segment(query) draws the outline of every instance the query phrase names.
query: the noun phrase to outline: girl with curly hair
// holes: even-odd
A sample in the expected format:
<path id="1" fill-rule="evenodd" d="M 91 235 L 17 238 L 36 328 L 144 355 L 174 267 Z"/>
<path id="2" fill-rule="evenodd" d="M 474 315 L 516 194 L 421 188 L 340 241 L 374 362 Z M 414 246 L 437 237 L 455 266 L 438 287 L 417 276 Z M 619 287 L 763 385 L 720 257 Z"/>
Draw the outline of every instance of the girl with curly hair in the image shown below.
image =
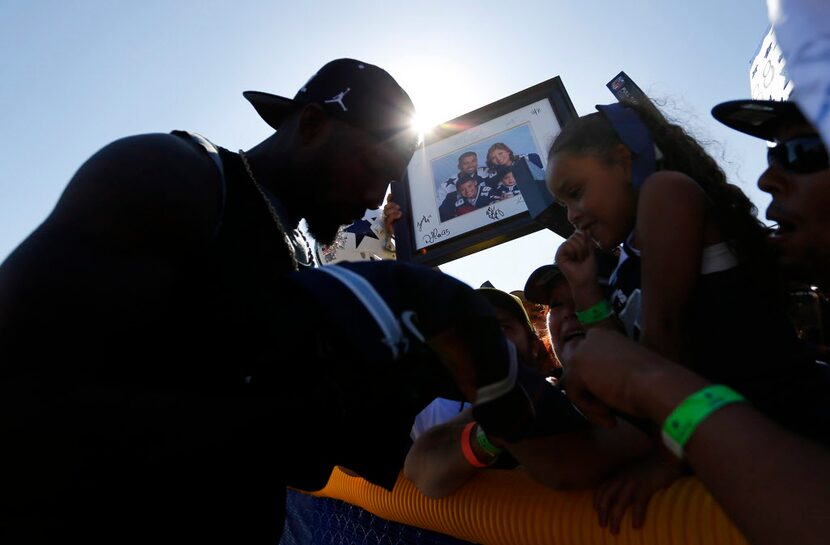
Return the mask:
<path id="1" fill-rule="evenodd" d="M 722 169 L 682 127 L 670 122 L 653 106 L 624 103 L 597 107 L 598 112 L 579 118 L 564 128 L 548 151 L 547 188 L 566 209 L 576 231 L 557 251 L 556 261 L 572 287 L 578 317 L 585 327 L 616 327 L 658 353 L 691 368 L 711 380 L 731 386 L 753 402 L 760 409 L 789 428 L 815 435 L 804 395 L 815 382 L 815 364 L 802 347 L 783 311 L 783 294 L 773 256 L 766 244 L 766 231 L 749 199 L 735 186 L 728 183 Z M 618 528 L 625 506 L 634 503 L 634 523 L 641 523 L 650 493 L 679 476 L 679 468 L 649 462 L 622 474 L 599 488 L 597 499 L 601 522 Z M 594 246 L 608 251 L 621 247 L 618 265 L 611 279 L 610 294 L 599 286 Z"/>

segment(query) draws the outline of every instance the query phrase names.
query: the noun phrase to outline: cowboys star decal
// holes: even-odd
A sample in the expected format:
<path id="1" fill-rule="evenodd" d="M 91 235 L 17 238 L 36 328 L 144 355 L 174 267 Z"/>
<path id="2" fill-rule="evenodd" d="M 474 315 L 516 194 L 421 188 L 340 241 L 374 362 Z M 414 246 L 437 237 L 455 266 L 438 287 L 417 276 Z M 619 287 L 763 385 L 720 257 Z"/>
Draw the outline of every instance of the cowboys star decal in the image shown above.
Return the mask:
<path id="1" fill-rule="evenodd" d="M 363 219 L 355 222 L 343 231 L 356 235 L 355 236 L 356 241 L 355 243 L 355 247 L 359 247 L 364 237 L 368 236 L 375 239 L 378 239 L 378 237 L 371 228 L 372 223 L 378 218 L 370 218 L 370 220 Z"/>

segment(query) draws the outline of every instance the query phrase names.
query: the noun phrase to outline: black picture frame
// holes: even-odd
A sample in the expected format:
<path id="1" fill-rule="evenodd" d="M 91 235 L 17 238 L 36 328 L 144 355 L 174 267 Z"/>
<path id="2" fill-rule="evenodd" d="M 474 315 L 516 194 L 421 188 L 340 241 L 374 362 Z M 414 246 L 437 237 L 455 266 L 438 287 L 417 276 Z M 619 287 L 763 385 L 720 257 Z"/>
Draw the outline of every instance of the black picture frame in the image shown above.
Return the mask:
<path id="1" fill-rule="evenodd" d="M 567 219 L 565 209 L 553 202 L 549 195 L 542 196 L 543 188 L 534 190 L 538 195 L 533 202 L 530 194 L 522 187 L 522 195 L 528 195 L 524 211 L 456 234 L 447 240 L 437 241 L 428 237 L 416 241 L 417 236 L 424 237 L 424 220 L 430 222 L 429 228 L 436 223 L 434 218 L 425 214 L 416 219 L 418 200 L 424 203 L 424 195 L 435 190 L 436 179 L 422 175 L 425 171 L 423 165 L 416 171 L 412 167 L 418 157 L 417 153 L 401 182 L 392 184 L 392 199 L 401 206 L 403 217 L 394 224 L 397 260 L 435 266 L 448 262 L 546 228 L 566 238 L 574 231 Z M 434 129 L 427 135 L 420 150 L 424 150 L 462 133 L 481 126 L 492 120 L 502 119 L 515 112 L 527 111 L 527 106 L 548 103 L 557 124 L 554 135 L 572 120 L 578 117 L 561 79 L 557 76 L 442 124 Z M 539 150 L 544 157 L 550 142 L 544 142 Z M 436 227 L 428 235 L 440 235 L 443 231 Z M 433 240 L 424 248 L 425 240 Z M 441 218 L 437 225 L 447 221 Z M 414 172 L 421 174 L 410 176 Z"/>

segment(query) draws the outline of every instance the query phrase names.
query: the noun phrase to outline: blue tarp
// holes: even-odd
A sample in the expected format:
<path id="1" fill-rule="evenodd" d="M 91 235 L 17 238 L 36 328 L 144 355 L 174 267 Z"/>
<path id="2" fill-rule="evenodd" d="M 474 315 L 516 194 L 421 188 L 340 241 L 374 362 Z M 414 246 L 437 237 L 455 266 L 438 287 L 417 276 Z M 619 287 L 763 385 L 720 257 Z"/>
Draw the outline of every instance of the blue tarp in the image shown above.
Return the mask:
<path id="1" fill-rule="evenodd" d="M 286 518 L 284 530 L 280 545 L 451 545 L 462 545 L 470 543 L 446 535 L 390 521 L 376 516 L 361 508 L 339 500 L 328 498 L 320 498 L 288 489 L 286 501 Z"/>

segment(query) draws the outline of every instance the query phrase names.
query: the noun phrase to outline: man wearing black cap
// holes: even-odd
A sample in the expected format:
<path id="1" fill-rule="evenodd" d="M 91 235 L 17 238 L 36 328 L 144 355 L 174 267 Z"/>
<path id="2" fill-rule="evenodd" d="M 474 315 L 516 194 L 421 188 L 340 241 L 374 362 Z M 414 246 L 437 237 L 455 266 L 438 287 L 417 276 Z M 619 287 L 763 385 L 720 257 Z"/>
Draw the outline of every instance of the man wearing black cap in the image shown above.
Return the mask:
<path id="1" fill-rule="evenodd" d="M 432 398 L 457 395 L 473 401 L 477 420 L 495 436 L 511 440 L 548 433 L 544 408 L 568 404 L 561 393 L 536 376 L 523 378 L 493 312 L 467 285 L 430 269 L 392 262 L 345 264 L 313 269 L 306 242 L 294 231 L 301 217 L 321 243 L 330 241 L 339 228 L 380 203 L 390 181 L 398 179 L 411 157 L 416 138 L 408 126 L 413 103 L 386 71 L 359 61 L 343 59 L 326 64 L 291 100 L 261 93 L 245 93 L 265 120 L 279 131 L 249 151 L 234 154 L 190 133 L 136 136 L 112 143 L 87 161 L 73 178 L 53 213 L 0 267 L 0 427 L 4 443 L 0 466 L 0 534 L 10 543 L 78 540 L 89 543 L 178 541 L 277 542 L 282 526 L 286 485 L 312 491 L 323 487 L 334 465 L 351 468 L 370 481 L 391 489 L 404 462 L 412 419 Z"/>
<path id="2" fill-rule="evenodd" d="M 830 450 L 769 420 L 749 404 L 700 376 L 610 331 L 590 331 L 565 370 L 564 384 L 569 396 L 592 422 L 609 425 L 614 419 L 611 409 L 652 421 L 663 428 L 664 442 L 689 463 L 717 501 L 753 544 L 825 544 L 830 531 Z M 827 144 L 794 103 L 754 100 L 725 102 L 713 108 L 713 115 L 729 127 L 772 143 L 767 152 L 769 166 L 759 178 L 758 187 L 773 197 L 765 216 L 778 224 L 769 239 L 777 250 L 781 265 L 791 278 L 830 289 L 830 167 Z M 827 414 L 826 399 L 808 399 L 817 410 Z"/>
<path id="3" fill-rule="evenodd" d="M 312 235 L 324 244 L 332 241 L 339 227 L 361 217 L 365 209 L 378 208 L 390 182 L 401 177 L 414 151 L 416 136 L 410 125 L 415 108 L 408 96 L 386 72 L 376 66 L 348 59 L 328 63 L 290 100 L 265 93 L 249 91 L 244 94 L 264 120 L 279 132 L 247 152 L 238 154 L 252 182 L 257 174 L 263 179 L 253 184 L 264 188 L 272 201 L 275 196 L 281 205 L 292 209 L 293 214 L 286 219 L 295 227 L 298 217 L 305 217 Z M 295 180 L 310 180 L 322 185 L 310 187 Z M 303 143 L 318 147 L 311 152 L 302 149 Z"/>
<path id="4" fill-rule="evenodd" d="M 295 381 L 302 357 L 316 348 L 280 336 L 280 319 L 289 323 L 300 305 L 284 293 L 287 272 L 314 265 L 308 247 L 296 228 L 302 217 L 317 240 L 329 243 L 339 228 L 381 203 L 389 182 L 400 179 L 417 143 L 409 125 L 414 109 L 406 93 L 385 70 L 356 60 L 340 59 L 323 66 L 291 100 L 255 91 L 244 95 L 277 132 L 248 151 L 233 153 L 195 135 L 179 132 L 128 137 L 106 146 L 79 168 L 49 218 L 8 257 L 0 269 L 0 358 L 4 363 L 0 386 L 4 443 L 0 477 L 0 533 L 10 542 L 51 542 L 75 538 L 84 541 L 200 541 L 233 537 L 236 542 L 279 538 L 285 470 L 277 444 L 285 453 L 296 446 L 271 398 L 255 388 L 264 375 L 251 371 L 269 361 L 275 383 L 302 391 L 311 385 Z"/>

